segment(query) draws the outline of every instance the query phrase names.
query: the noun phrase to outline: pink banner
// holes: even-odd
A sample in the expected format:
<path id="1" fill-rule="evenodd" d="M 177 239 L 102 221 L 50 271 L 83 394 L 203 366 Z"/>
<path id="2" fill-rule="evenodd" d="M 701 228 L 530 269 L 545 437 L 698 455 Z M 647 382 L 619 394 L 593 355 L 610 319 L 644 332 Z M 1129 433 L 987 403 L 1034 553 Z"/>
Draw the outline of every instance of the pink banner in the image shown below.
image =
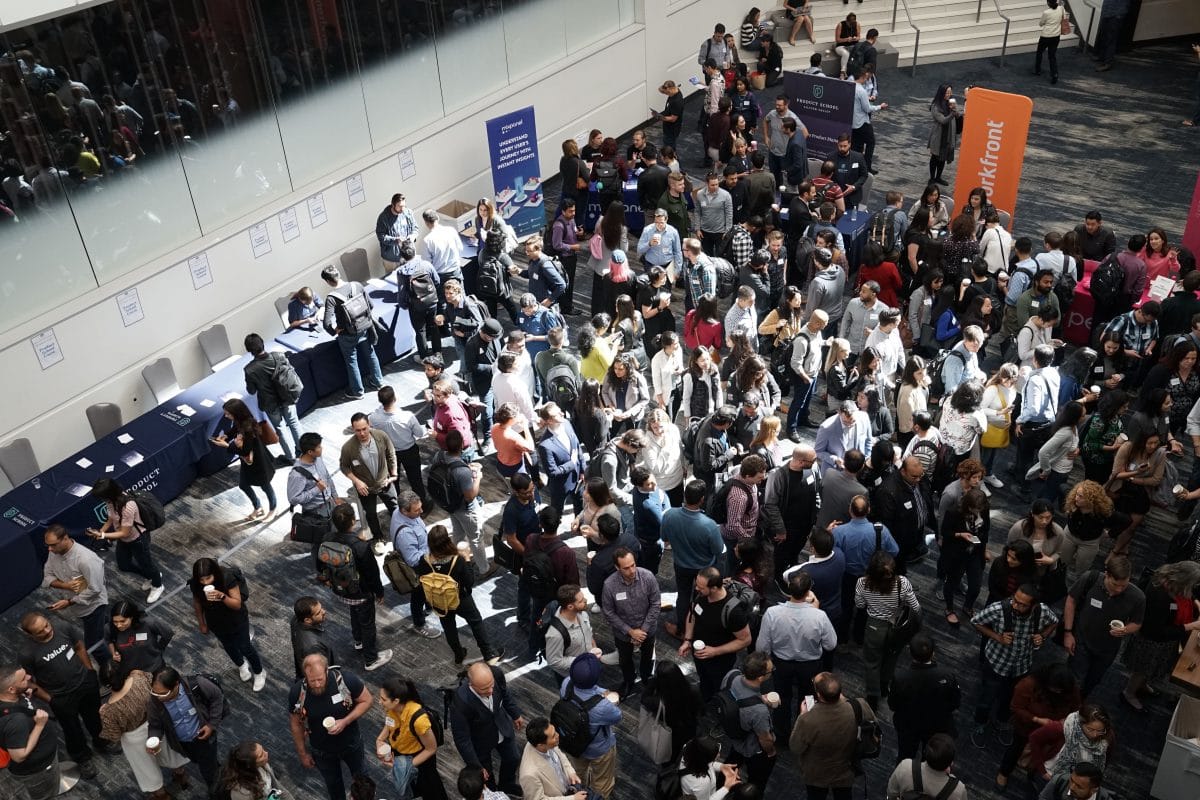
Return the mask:
<path id="1" fill-rule="evenodd" d="M 1200 175 L 1198 175 L 1197 181 L 1183 233 L 1183 245 L 1187 247 L 1194 253 L 1200 253 Z"/>

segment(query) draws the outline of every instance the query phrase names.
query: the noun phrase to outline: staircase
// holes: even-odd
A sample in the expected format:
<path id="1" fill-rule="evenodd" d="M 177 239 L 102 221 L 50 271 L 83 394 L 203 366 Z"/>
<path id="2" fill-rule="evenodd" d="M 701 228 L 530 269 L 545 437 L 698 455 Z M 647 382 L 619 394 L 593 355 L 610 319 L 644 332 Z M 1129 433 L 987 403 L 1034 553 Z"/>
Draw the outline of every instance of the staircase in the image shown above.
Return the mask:
<path id="1" fill-rule="evenodd" d="M 956 0 L 906 0 L 912 21 L 920 30 L 919 48 L 916 32 L 909 26 L 902 1 L 895 0 L 895 31 L 892 30 L 893 0 L 866 0 L 845 5 L 832 0 L 814 3 L 816 45 L 805 42 L 803 32 L 798 34 L 796 47 L 787 46 L 787 29 L 776 30 L 776 38 L 783 46 L 785 70 L 801 70 L 809 66 L 809 57 L 818 50 L 825 54 L 825 66 L 836 67 L 832 53 L 835 26 L 850 12 L 855 13 L 864 35 L 872 26 L 880 30 L 880 61 L 886 66 L 890 60 L 884 50 L 899 53 L 899 68 L 911 68 L 916 47 L 918 65 L 1000 55 L 1004 43 L 1005 21 L 997 12 L 994 0 Z M 1007 54 L 1034 52 L 1040 34 L 1039 19 L 1046 6 L 1045 0 L 998 0 L 1001 12 L 1010 19 Z M 1076 44 L 1077 38 L 1074 33 L 1062 39 L 1060 47 Z M 1079 9 L 1085 8 L 1079 0 L 1075 1 Z M 981 14 L 976 22 L 977 8 Z"/>

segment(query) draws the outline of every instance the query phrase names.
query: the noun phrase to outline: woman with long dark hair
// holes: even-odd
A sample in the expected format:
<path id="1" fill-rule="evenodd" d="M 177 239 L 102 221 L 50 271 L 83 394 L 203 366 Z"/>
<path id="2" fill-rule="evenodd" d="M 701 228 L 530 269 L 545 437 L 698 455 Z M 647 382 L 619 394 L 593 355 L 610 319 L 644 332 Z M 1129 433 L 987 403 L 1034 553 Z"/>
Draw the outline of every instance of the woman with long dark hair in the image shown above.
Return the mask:
<path id="1" fill-rule="evenodd" d="M 1151 506 L 1151 496 L 1163 480 L 1167 451 L 1162 445 L 1163 439 L 1159 432 L 1151 428 L 1141 430 L 1135 438 L 1121 445 L 1114 460 L 1113 468 L 1106 489 L 1115 494 L 1115 506 L 1117 510 L 1129 516 L 1129 525 L 1119 534 L 1110 555 L 1127 555 L 1129 543 Z"/>
<path id="2" fill-rule="evenodd" d="M 223 404 L 224 418 L 232 423 L 229 439 L 225 431 L 221 431 L 209 441 L 215 446 L 226 448 L 239 459 L 239 487 L 251 501 L 253 510 L 245 519 L 254 520 L 275 512 L 277 503 L 275 494 L 271 484 L 275 468 L 273 458 L 260 437 L 259 424 L 246 404 L 241 399 L 231 398 Z M 268 502 L 268 509 L 263 512 L 254 487 L 261 488 Z"/>
<path id="3" fill-rule="evenodd" d="M 651 714 L 657 714 L 661 705 L 664 717 L 663 722 L 672 731 L 672 752 L 668 764 L 677 763 L 686 744 L 695 738 L 702 704 L 697 688 L 675 661 L 660 660 L 657 664 L 654 675 L 646 682 L 642 699 L 642 707 Z"/>
<path id="4" fill-rule="evenodd" d="M 923 191 L 920 198 L 914 203 L 909 212 L 910 218 L 914 218 L 919 211 L 923 209 L 927 212 L 929 216 L 927 228 L 932 231 L 944 230 L 950 223 L 949 208 L 942 198 L 940 187 L 936 182 L 930 182 Z"/>
<path id="5" fill-rule="evenodd" d="M 680 420 L 685 427 L 688 420 L 706 417 L 724 404 L 725 398 L 719 370 L 715 365 L 707 348 L 695 348 L 690 353 L 688 367 L 683 376 L 682 383 L 682 397 L 680 405 Z"/>
<path id="6" fill-rule="evenodd" d="M 630 429 L 640 426 L 646 409 L 650 401 L 650 392 L 645 379 L 639 371 L 635 358 L 630 353 L 619 353 L 610 368 L 601 389 L 602 400 L 611 420 L 610 436 L 616 436 Z"/>
<path id="7" fill-rule="evenodd" d="M 591 454 L 595 454 L 610 438 L 611 419 L 605 411 L 601 395 L 601 385 L 596 379 L 586 378 L 581 382 L 580 389 L 572 417 L 575 430 L 581 445 Z"/>
<path id="8" fill-rule="evenodd" d="M 560 162 L 559 174 L 562 180 L 561 198 L 574 200 L 578 209 L 586 209 L 588 201 L 588 179 L 590 172 L 588 165 L 581 159 L 578 143 L 573 139 L 565 139 L 562 144 L 562 155 Z"/>
<path id="9" fill-rule="evenodd" d="M 953 285 L 957 290 L 960 280 L 971 277 L 970 266 L 979 255 L 979 245 L 976 235 L 975 223 L 967 208 L 951 221 L 949 238 L 943 242 L 942 270 L 945 275 L 947 285 Z"/>
<path id="10" fill-rule="evenodd" d="M 927 269 L 922 274 L 921 283 L 914 288 L 908 302 L 908 324 L 914 340 L 913 352 L 922 356 L 931 357 L 936 354 L 934 331 L 937 321 L 932 315 L 933 307 L 944 285 L 944 276 L 940 269 Z"/>
<path id="11" fill-rule="evenodd" d="M 608 297 L 606 279 L 610 272 L 613 251 L 618 250 L 628 253 L 628 238 L 625 223 L 625 207 L 618 199 L 608 205 L 588 245 L 589 265 L 593 272 L 592 294 L 590 311 L 593 315 L 608 311 L 612 306 L 612 298 Z"/>
<path id="12" fill-rule="evenodd" d="M 944 571 L 943 594 L 945 601 L 945 620 L 955 627 L 961 623 L 956 610 L 955 598 L 964 573 L 967 578 L 967 589 L 963 599 L 962 614 L 970 618 L 980 591 L 990 526 L 990 507 L 986 496 L 978 489 L 971 489 L 964 493 L 960 502 L 947 513 L 940 527 L 941 566 Z"/>
<path id="13" fill-rule="evenodd" d="M 131 600 L 123 599 L 111 606 L 108 645 L 112 658 L 124 671 L 139 670 L 152 674 L 165 665 L 163 655 L 175 632 L 171 627 L 155 619 L 147 618 L 143 609 Z"/>
<path id="14" fill-rule="evenodd" d="M 1174 344 L 1161 362 L 1150 369 L 1140 391 L 1145 392 L 1163 388 L 1171 398 L 1170 417 L 1170 430 L 1176 435 L 1183 435 L 1187 416 L 1200 397 L 1200 371 L 1196 370 L 1197 358 L 1197 348 L 1189 338 L 1183 338 Z"/>
<path id="15" fill-rule="evenodd" d="M 1124 431 L 1124 417 L 1129 407 L 1129 397 L 1123 390 L 1116 389 L 1102 392 L 1096 411 L 1090 416 L 1082 437 L 1080 447 L 1085 479 L 1102 485 L 1110 476 L 1116 452 L 1123 442 L 1121 435 Z"/>
<path id="16" fill-rule="evenodd" d="M 925 360 L 919 356 L 910 356 L 905 365 L 897 397 L 898 442 L 903 448 L 913 436 L 912 418 L 915 413 L 928 411 L 928 380 Z"/>
<path id="17" fill-rule="evenodd" d="M 220 784 L 222 795 L 232 800 L 283 800 L 292 796 L 278 784 L 278 780 L 269 762 L 269 753 L 259 742 L 247 740 L 240 743 L 230 750 L 221 773 Z"/>
<path id="18" fill-rule="evenodd" d="M 233 663 L 239 667 L 239 675 L 242 681 L 249 681 L 253 678 L 253 692 L 261 691 L 265 684 L 266 676 L 260 655 L 252 642 L 248 610 L 241 586 L 244 579 L 240 570 L 236 567 L 220 565 L 215 559 L 204 557 L 194 561 L 191 579 L 188 584 L 192 597 L 192 603 L 200 634 L 207 635 L 210 631 L 217 638 Z"/>
<path id="19" fill-rule="evenodd" d="M 146 579 L 141 588 L 149 591 L 146 603 L 151 605 L 160 599 L 164 591 L 162 576 L 154 561 L 151 550 L 151 534 L 145 527 L 137 504 L 131 495 L 127 494 L 120 484 L 110 478 L 100 478 L 94 483 L 91 494 L 104 502 L 108 517 L 100 529 L 87 529 L 88 536 L 103 541 L 116 541 L 116 559 L 118 568 L 123 572 L 133 572 Z"/>
<path id="20" fill-rule="evenodd" d="M 680 766 L 680 787 L 683 796 L 698 800 L 726 800 L 731 790 L 741 785 L 739 769 L 735 764 L 722 763 L 718 759 L 721 751 L 719 743 L 713 739 L 706 736 L 693 739 L 683 748 Z"/>
<path id="21" fill-rule="evenodd" d="M 722 381 L 730 391 L 731 397 L 731 402 L 737 402 L 738 396 L 732 393 L 736 387 L 734 383 L 734 375 L 744 362 L 747 359 L 755 354 L 755 344 L 746 331 L 734 331 L 727 337 L 730 344 L 729 352 L 721 359 L 720 370 Z"/>
<path id="22" fill-rule="evenodd" d="M 385 679 L 380 687 L 380 703 L 385 712 L 385 723 L 377 735 L 375 742 L 377 758 L 390 772 L 400 800 L 409 800 L 416 795 L 426 800 L 446 800 L 447 796 L 437 768 L 437 756 L 438 746 L 430 715 L 424 708 L 421 697 L 414 682 L 409 679 L 392 676 Z"/>
<path id="23" fill-rule="evenodd" d="M 750 392 L 756 392 L 760 399 L 759 407 L 764 415 L 773 415 L 781 402 L 781 391 L 775 379 L 771 374 L 763 358 L 755 354 L 752 354 L 742 361 L 730 382 L 730 397 L 738 400 Z"/>
<path id="24" fill-rule="evenodd" d="M 1027 540 L 1018 539 L 1004 545 L 1000 555 L 991 561 L 988 576 L 988 594 L 985 606 L 1012 596 L 1022 584 L 1036 583 L 1036 575 L 1035 554 L 1032 546 Z"/>
<path id="25" fill-rule="evenodd" d="M 1137 254 L 1147 266 L 1147 284 L 1152 283 L 1156 277 L 1169 277 L 1173 279 L 1178 278 L 1180 271 L 1180 266 L 1178 260 L 1178 248 L 1170 246 L 1165 230 L 1160 227 L 1152 227 L 1146 235 L 1146 246 Z"/>
<path id="26" fill-rule="evenodd" d="M 645 325 L 641 313 L 635 307 L 632 297 L 627 294 L 621 294 L 616 297 L 615 303 L 614 330 L 621 335 L 618 345 L 619 352 L 632 355 L 639 370 L 646 367 L 648 363 L 646 351 L 643 344 L 645 329 Z"/>
<path id="27" fill-rule="evenodd" d="M 1125 434 L 1129 439 L 1133 439 L 1146 432 L 1156 432 L 1159 436 L 1161 442 L 1165 447 L 1171 440 L 1169 416 L 1173 401 L 1165 387 L 1139 390 L 1140 405 L 1129 418 L 1125 427 Z"/>
<path id="28" fill-rule="evenodd" d="M 962 116 L 962 111 L 958 109 L 951 85 L 943 84 L 937 88 L 929 107 L 933 122 L 928 141 L 930 182 L 944 187 L 949 184 L 941 177 L 947 163 L 953 161 L 958 141 L 957 120 Z"/>
<path id="29" fill-rule="evenodd" d="M 962 214 L 970 217 L 974 224 L 977 238 L 981 236 L 988 214 L 995 210 L 993 205 L 989 202 L 987 189 L 981 186 L 970 190 L 966 203 L 962 210 Z"/>
<path id="30" fill-rule="evenodd" d="M 1057 563 L 1059 550 L 1064 540 L 1064 529 L 1054 520 L 1053 507 L 1047 500 L 1039 498 L 1033 501 L 1027 514 L 1015 521 L 1010 528 L 1007 539 L 1010 543 L 1021 540 L 1027 541 L 1034 551 L 1036 572 L 1039 578 Z"/>
<path id="31" fill-rule="evenodd" d="M 903 605 L 915 614 L 920 614 L 921 609 L 911 583 L 905 576 L 896 574 L 895 559 L 885 550 L 877 550 L 870 559 L 865 575 L 857 580 L 855 591 L 855 605 L 860 611 L 865 609 L 867 618 L 863 655 L 867 701 L 875 708 L 884 690 L 890 686 L 899 650 L 889 643 L 893 626 L 891 621 L 898 615 L 898 606 Z"/>
<path id="32" fill-rule="evenodd" d="M 705 346 L 714 354 L 719 353 L 725 342 L 722 318 L 719 311 L 718 298 L 713 294 L 704 294 L 697 300 L 696 307 L 686 313 L 683 326 L 684 341 L 688 348 L 693 350 Z"/>

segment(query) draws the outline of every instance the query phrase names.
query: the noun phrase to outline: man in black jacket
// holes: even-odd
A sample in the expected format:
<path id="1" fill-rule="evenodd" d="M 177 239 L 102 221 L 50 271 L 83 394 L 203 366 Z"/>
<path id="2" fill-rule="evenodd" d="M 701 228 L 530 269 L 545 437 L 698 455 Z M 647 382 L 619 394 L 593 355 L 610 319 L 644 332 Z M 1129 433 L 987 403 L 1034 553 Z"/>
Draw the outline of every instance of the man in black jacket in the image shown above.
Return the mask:
<path id="1" fill-rule="evenodd" d="M 667 181 L 670 170 L 664 165 L 658 163 L 658 149 L 651 143 L 646 145 L 641 154 L 643 170 L 637 178 L 637 187 L 639 203 L 644 215 L 646 226 L 652 224 L 659 199 L 667 189 Z"/>
<path id="2" fill-rule="evenodd" d="M 357 649 L 361 649 L 366 671 L 373 671 L 387 663 L 393 655 L 392 649 L 378 650 L 375 605 L 384 602 L 384 591 L 378 564 L 371 549 L 369 537 L 365 539 L 356 530 L 355 512 L 351 505 L 343 504 L 336 507 L 331 515 L 335 534 L 319 548 L 318 559 L 321 563 L 322 577 L 326 579 L 338 601 L 347 606 L 350 616 L 352 636 Z M 326 560 L 325 554 L 344 562 L 346 551 L 352 554 L 352 565 L 339 567 Z"/>
<path id="3" fill-rule="evenodd" d="M 525 726 L 523 713 L 508 690 L 503 672 L 482 662 L 476 662 L 469 667 L 465 680 L 461 681 L 454 694 L 450 710 L 451 731 L 457 750 L 467 766 L 480 769 L 489 787 L 496 788 L 513 796 L 520 796 L 521 792 L 516 778 L 521 756 L 516 736 Z M 498 751 L 500 760 L 498 781 L 493 770 L 492 751 Z"/>
<path id="4" fill-rule="evenodd" d="M 500 338 L 503 334 L 503 328 L 500 322 L 494 318 L 485 320 L 476 332 L 466 341 L 463 361 L 460 364 L 460 372 L 468 376 L 470 390 L 483 404 L 481 419 L 483 426 L 483 437 L 485 444 L 490 438 L 494 405 L 492 390 L 492 382 L 495 365 L 502 351 Z"/>
<path id="5" fill-rule="evenodd" d="M 904 460 L 900 469 L 894 470 L 872 494 L 872 521 L 882 523 L 891 533 L 900 549 L 896 561 L 898 574 L 904 574 L 908 563 L 918 560 L 928 551 L 924 536 L 936 526 L 935 507 L 929 482 L 925 479 L 924 468 L 919 459 L 911 456 Z"/>
<path id="6" fill-rule="evenodd" d="M 737 460 L 742 451 L 738 443 L 730 441 L 730 431 L 738 410 L 731 406 L 722 406 L 699 425 L 695 439 L 694 464 L 694 477 L 705 482 L 710 498 L 716 487 L 716 474 L 722 472 Z"/>
<path id="7" fill-rule="evenodd" d="M 953 669 L 937 666 L 933 641 L 927 634 L 921 633 L 914 637 L 908 646 L 912 661 L 910 667 L 896 671 L 888 698 L 888 703 L 893 713 L 893 723 L 897 733 L 898 759 L 917 758 L 923 746 L 933 735 L 941 733 L 956 738 L 955 716 L 961 702 L 961 690 Z"/>
<path id="8" fill-rule="evenodd" d="M 184 680 L 174 668 L 164 667 L 154 673 L 148 710 L 148 737 L 158 739 L 161 743 L 155 753 L 164 745 L 189 759 L 196 764 L 208 788 L 210 796 L 215 796 L 219 772 L 218 728 L 227 711 L 227 702 L 220 687 L 201 675 L 193 675 Z"/>
<path id="9" fill-rule="evenodd" d="M 854 209 L 864 201 L 862 189 L 869 175 L 867 163 L 863 154 L 851 149 L 851 136 L 849 132 L 838 135 L 837 152 L 832 156 L 835 167 L 833 179 L 842 189 L 846 210 Z"/>
<path id="10" fill-rule="evenodd" d="M 816 453 L 810 445 L 800 444 L 795 446 L 789 461 L 769 474 L 766 482 L 765 495 L 760 521 L 763 532 L 774 541 L 775 578 L 780 581 L 785 570 L 794 564 L 812 532 L 820 506 L 821 477 L 814 468 Z"/>
<path id="11" fill-rule="evenodd" d="M 297 679 L 302 677 L 302 664 L 305 657 L 314 653 L 323 655 L 329 663 L 338 663 L 331 641 L 323 625 L 327 617 L 326 610 L 316 598 L 309 596 L 302 596 L 294 603 L 294 616 L 290 623 L 290 637 Z"/>

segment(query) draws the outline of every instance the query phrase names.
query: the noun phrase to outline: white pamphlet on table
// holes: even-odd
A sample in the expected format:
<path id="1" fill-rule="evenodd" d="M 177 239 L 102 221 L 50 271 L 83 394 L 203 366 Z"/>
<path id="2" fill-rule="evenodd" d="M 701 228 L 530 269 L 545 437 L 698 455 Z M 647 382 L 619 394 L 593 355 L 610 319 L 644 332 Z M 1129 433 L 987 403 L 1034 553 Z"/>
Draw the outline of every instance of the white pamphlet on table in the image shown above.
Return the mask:
<path id="1" fill-rule="evenodd" d="M 75 462 L 80 468 L 86 469 L 92 466 L 92 462 L 85 457 L 79 459 Z"/>
<path id="2" fill-rule="evenodd" d="M 131 443 L 135 438 L 130 435 L 125 433 L 118 435 L 117 440 L 122 444 L 127 444 Z"/>
<path id="3" fill-rule="evenodd" d="M 1167 276 L 1157 276 L 1151 283 L 1149 293 L 1149 298 L 1161 302 L 1169 296 L 1176 284 L 1176 280 Z"/>

